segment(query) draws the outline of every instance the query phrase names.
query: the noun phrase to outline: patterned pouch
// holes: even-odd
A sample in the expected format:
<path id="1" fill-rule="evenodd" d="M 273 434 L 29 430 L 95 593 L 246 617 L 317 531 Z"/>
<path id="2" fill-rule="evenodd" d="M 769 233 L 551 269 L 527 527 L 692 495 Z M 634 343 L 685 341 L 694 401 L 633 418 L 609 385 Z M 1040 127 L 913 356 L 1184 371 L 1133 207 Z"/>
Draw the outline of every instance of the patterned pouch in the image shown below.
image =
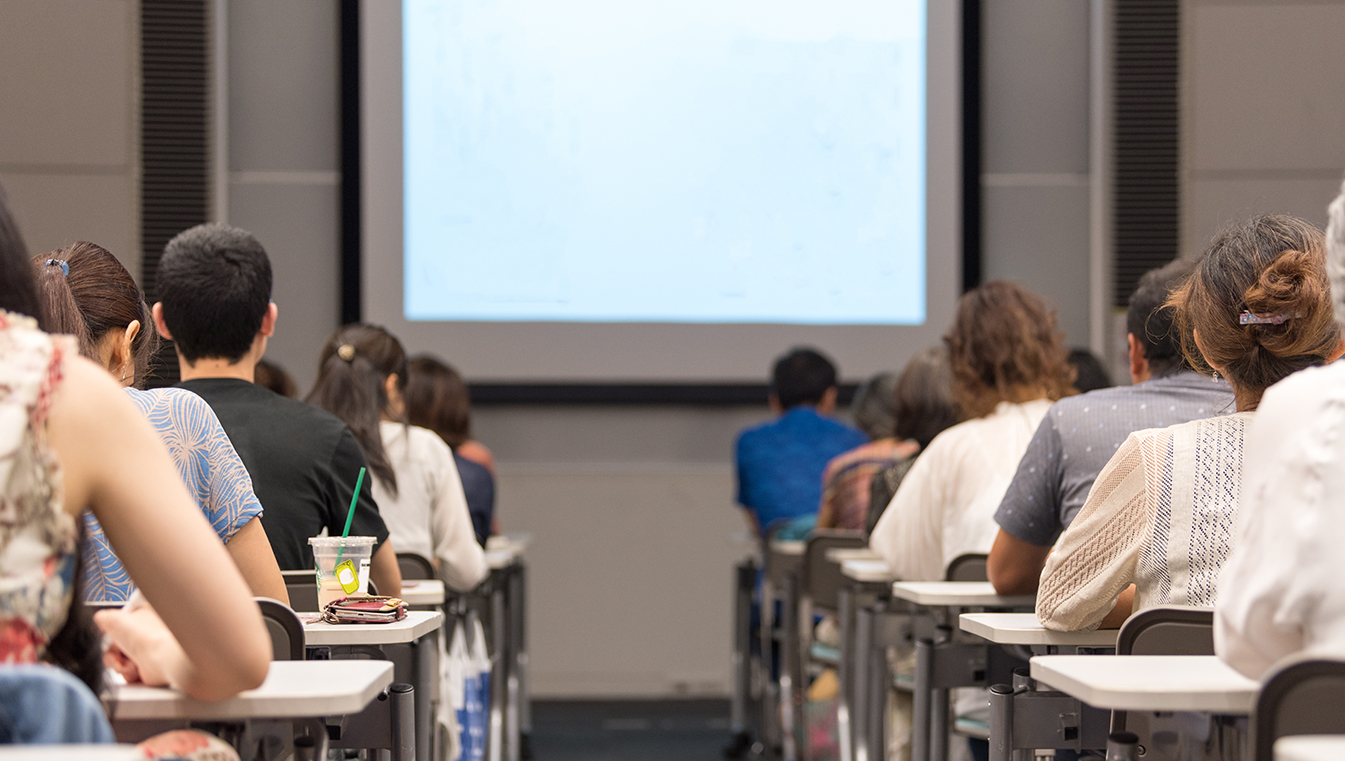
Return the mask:
<path id="1" fill-rule="evenodd" d="M 399 598 L 387 596 L 352 596 L 338 599 L 327 604 L 322 614 L 322 620 L 330 624 L 353 623 L 390 623 L 404 619 L 407 614 L 407 604 Z"/>

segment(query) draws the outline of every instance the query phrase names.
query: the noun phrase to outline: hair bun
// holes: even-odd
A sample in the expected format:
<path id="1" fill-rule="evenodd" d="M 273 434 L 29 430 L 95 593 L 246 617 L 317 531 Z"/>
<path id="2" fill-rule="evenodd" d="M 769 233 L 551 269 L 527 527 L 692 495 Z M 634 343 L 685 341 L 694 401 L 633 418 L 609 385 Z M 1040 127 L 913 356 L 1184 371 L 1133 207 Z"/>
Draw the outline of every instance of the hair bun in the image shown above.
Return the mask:
<path id="1" fill-rule="evenodd" d="M 1329 283 L 1320 253 L 1289 250 L 1282 253 L 1263 270 L 1258 279 L 1244 294 L 1246 310 L 1253 318 L 1241 317 L 1239 321 L 1250 336 L 1266 350 L 1277 356 L 1283 357 L 1309 353 L 1316 341 L 1318 323 L 1333 320 Z"/>

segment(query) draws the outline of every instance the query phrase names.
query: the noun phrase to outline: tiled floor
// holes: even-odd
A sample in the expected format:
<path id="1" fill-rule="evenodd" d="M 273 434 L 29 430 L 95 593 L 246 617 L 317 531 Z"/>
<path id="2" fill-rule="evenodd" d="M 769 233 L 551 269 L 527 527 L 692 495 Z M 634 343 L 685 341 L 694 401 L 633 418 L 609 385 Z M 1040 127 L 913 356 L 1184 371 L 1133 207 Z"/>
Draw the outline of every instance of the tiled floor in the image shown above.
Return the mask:
<path id="1" fill-rule="evenodd" d="M 535 761 L 715 761 L 723 758 L 723 750 L 730 740 L 728 702 L 724 700 L 686 700 L 570 701 L 534 701 L 533 706 L 533 728 L 531 743 Z"/>

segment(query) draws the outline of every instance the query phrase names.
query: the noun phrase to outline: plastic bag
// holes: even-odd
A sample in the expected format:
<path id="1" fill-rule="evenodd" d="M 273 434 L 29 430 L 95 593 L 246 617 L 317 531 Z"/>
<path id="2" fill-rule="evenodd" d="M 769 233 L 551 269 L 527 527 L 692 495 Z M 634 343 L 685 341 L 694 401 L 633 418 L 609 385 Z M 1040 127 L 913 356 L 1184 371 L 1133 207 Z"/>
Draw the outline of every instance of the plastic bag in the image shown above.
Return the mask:
<path id="1" fill-rule="evenodd" d="M 490 689 L 491 663 L 487 652 L 484 628 L 474 612 L 469 612 L 455 627 L 453 640 L 446 657 L 441 659 L 444 690 L 446 698 L 441 704 L 440 724 L 444 725 L 450 738 L 448 757 L 451 761 L 483 761 L 490 720 Z"/>

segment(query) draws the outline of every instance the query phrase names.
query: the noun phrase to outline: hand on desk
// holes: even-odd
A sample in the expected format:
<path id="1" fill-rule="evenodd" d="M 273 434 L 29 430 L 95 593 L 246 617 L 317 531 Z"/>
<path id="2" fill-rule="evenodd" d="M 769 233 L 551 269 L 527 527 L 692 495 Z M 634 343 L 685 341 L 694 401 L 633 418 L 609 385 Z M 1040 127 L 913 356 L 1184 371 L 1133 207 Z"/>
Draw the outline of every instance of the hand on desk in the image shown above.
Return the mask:
<path id="1" fill-rule="evenodd" d="M 173 686 L 173 675 L 183 673 L 188 666 L 187 656 L 178 642 L 154 610 L 148 604 L 127 609 L 98 611 L 94 616 L 94 621 L 110 643 L 104 655 L 104 662 L 130 683 L 141 683 L 151 686 Z"/>

